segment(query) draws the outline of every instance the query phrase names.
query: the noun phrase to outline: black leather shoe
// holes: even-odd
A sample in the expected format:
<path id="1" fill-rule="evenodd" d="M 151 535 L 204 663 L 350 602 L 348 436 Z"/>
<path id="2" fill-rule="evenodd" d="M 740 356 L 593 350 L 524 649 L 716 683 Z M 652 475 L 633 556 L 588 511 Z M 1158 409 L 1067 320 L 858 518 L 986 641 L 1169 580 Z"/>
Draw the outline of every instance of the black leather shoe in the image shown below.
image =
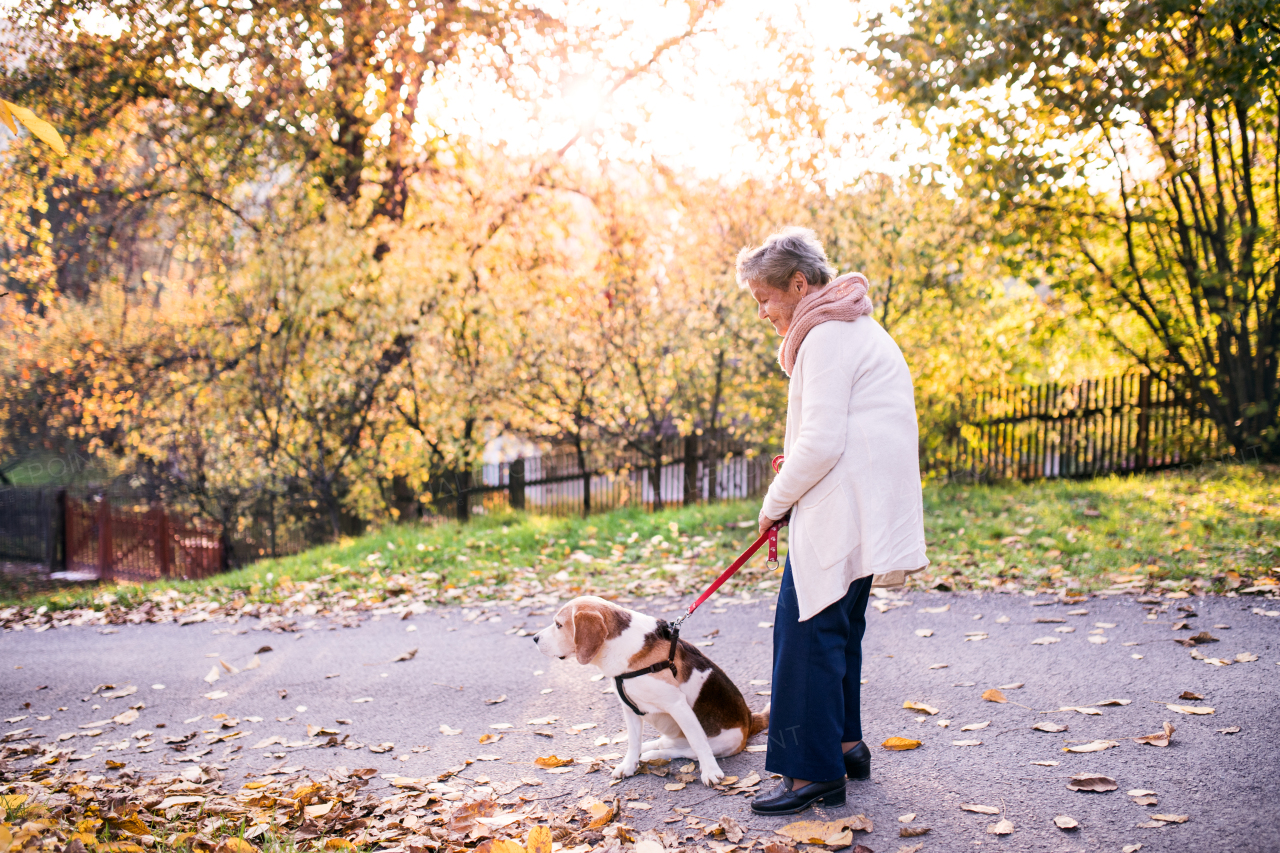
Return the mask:
<path id="1" fill-rule="evenodd" d="M 783 815 L 799 813 L 820 802 L 829 807 L 836 807 L 845 805 L 845 779 L 826 782 L 813 782 L 796 790 L 791 789 L 792 780 L 784 776 L 781 783 L 766 796 L 756 798 L 751 805 L 752 812 L 761 815 Z"/>
<path id="2" fill-rule="evenodd" d="M 859 743 L 843 754 L 844 764 L 848 778 L 854 780 L 868 780 L 870 775 L 871 752 L 864 741 Z"/>

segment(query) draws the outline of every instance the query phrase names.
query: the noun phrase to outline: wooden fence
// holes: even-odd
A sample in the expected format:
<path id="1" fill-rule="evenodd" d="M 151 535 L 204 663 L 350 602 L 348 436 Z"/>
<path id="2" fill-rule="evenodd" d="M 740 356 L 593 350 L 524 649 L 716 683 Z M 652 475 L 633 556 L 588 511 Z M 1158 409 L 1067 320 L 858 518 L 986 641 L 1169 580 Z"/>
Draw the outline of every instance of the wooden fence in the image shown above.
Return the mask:
<path id="1" fill-rule="evenodd" d="M 220 529 L 210 523 L 181 517 L 157 505 L 137 511 L 115 506 L 108 500 L 78 499 L 64 494 L 65 552 L 65 571 L 73 576 L 92 577 L 105 581 L 120 579 L 142 581 L 166 578 L 190 579 L 207 577 L 224 570 Z"/>
<path id="2" fill-rule="evenodd" d="M 1008 479 L 1079 478 L 1174 467 L 1206 459 L 1225 450 L 1218 428 L 1199 406 L 1162 379 L 1143 374 L 1129 374 L 1066 385 L 1053 383 L 1036 386 L 1006 387 L 984 392 L 961 406 L 959 424 L 950 441 L 922 467 L 947 477 L 983 480 Z"/>
<path id="3" fill-rule="evenodd" d="M 656 507 L 753 497 L 762 494 L 772 475 L 768 454 L 752 453 L 721 440 L 693 436 L 668 440 L 648 457 L 634 452 L 607 455 L 583 454 L 567 451 L 487 465 L 467 476 L 442 477 L 436 481 L 432 511 L 464 521 L 471 515 L 516 508 L 551 515 L 586 515 L 632 505 L 649 511 Z"/>

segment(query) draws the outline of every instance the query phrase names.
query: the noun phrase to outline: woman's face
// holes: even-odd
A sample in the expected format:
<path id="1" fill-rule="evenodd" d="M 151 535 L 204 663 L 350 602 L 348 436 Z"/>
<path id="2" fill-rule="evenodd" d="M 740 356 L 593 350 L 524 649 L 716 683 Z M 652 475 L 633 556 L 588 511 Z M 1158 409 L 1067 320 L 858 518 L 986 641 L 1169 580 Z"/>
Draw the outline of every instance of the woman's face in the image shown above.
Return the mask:
<path id="1" fill-rule="evenodd" d="M 783 336 L 787 333 L 796 308 L 801 299 L 812 291 L 803 273 L 795 272 L 789 282 L 786 289 L 777 288 L 764 283 L 748 282 L 749 288 L 758 305 L 758 315 L 760 319 L 770 321 L 778 335 Z"/>

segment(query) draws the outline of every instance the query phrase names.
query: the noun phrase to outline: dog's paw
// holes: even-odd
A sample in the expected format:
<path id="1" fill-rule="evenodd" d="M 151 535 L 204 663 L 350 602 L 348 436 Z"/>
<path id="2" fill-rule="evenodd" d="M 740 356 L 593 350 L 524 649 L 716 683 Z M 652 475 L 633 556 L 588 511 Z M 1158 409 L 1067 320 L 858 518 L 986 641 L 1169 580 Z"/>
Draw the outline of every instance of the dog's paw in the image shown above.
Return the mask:
<path id="1" fill-rule="evenodd" d="M 629 777 L 635 774 L 638 768 L 638 762 L 629 762 L 624 760 L 613 769 L 612 774 L 612 778 L 619 779 Z"/>
<path id="2" fill-rule="evenodd" d="M 701 778 L 703 784 L 709 787 L 719 784 L 723 779 L 725 775 L 718 765 L 713 764 L 702 767 Z"/>

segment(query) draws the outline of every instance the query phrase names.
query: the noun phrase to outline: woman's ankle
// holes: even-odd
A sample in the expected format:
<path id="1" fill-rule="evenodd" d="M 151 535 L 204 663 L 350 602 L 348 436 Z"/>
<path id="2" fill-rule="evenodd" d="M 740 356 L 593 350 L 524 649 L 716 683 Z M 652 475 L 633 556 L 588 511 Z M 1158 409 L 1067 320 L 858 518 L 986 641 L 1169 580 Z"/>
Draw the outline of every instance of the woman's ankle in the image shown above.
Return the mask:
<path id="1" fill-rule="evenodd" d="M 846 742 L 842 742 L 842 752 L 846 753 L 863 742 L 859 739 L 858 741 Z"/>

